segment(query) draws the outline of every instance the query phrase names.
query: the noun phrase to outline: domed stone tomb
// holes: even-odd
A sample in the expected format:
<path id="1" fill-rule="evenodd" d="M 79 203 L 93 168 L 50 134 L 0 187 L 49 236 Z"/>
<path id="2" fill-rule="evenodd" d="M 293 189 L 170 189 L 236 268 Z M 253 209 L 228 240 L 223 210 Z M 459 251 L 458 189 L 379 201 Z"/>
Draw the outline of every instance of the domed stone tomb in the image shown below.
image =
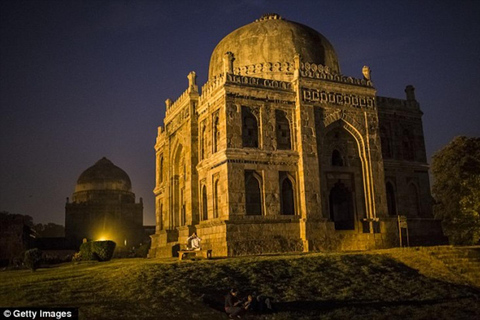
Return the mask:
<path id="1" fill-rule="evenodd" d="M 195 232 L 202 240 L 202 248 L 211 250 L 214 257 L 283 252 L 304 252 L 328 250 L 361 250 L 391 247 L 408 242 L 412 245 L 439 243 L 444 240 L 440 224 L 433 216 L 420 106 L 415 97 L 413 86 L 406 86 L 406 100 L 378 96 L 368 66 L 358 65 L 359 78 L 341 73 L 337 56 L 332 45 L 323 35 L 309 27 L 283 18 L 276 14 L 268 14 L 226 35 L 212 51 L 207 81 L 199 91 L 194 71 L 188 75 L 188 88 L 174 101 L 166 99 L 166 116 L 159 128 L 155 146 L 156 154 L 156 233 L 152 236 L 151 257 L 173 256 L 183 247 L 188 236 Z M 398 233 L 399 220 L 401 229 L 408 227 L 409 241 Z"/>
<path id="2" fill-rule="evenodd" d="M 138 245 L 143 239 L 143 206 L 141 198 L 139 203 L 135 203 L 135 195 L 132 191 L 131 180 L 125 171 L 114 165 L 111 161 L 104 157 L 79 175 L 71 201 L 67 200 L 66 209 L 66 237 L 78 246 L 84 238 L 91 240 L 114 240 L 118 246 L 125 246 L 130 247 Z"/>

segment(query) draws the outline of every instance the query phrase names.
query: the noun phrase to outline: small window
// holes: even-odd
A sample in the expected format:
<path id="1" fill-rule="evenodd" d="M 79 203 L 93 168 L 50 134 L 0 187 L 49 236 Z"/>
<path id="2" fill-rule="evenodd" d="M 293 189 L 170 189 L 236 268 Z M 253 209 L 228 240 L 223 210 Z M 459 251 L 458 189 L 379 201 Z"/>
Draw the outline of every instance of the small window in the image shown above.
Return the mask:
<path id="1" fill-rule="evenodd" d="M 164 162 L 163 155 L 160 156 L 159 167 L 159 183 L 162 183 L 163 182 L 164 168 L 163 170 L 164 164 Z"/>
<path id="2" fill-rule="evenodd" d="M 253 171 L 245 171 L 245 186 L 246 208 L 246 215 L 262 215 L 262 205 L 261 182 L 261 177 Z"/>
<path id="3" fill-rule="evenodd" d="M 414 156 L 414 150 L 413 137 L 409 131 L 404 129 L 402 143 L 403 154 L 404 160 L 413 161 L 415 157 Z"/>
<path id="4" fill-rule="evenodd" d="M 281 214 L 286 215 L 295 215 L 294 194 L 294 187 L 292 182 L 288 176 L 286 172 L 280 172 L 280 184 L 281 206 Z"/>
<path id="5" fill-rule="evenodd" d="M 257 119 L 248 107 L 242 106 L 242 142 L 243 147 L 258 148 L 259 143 L 258 142 L 258 124 Z"/>
<path id="6" fill-rule="evenodd" d="M 275 110 L 276 127 L 277 145 L 277 149 L 282 150 L 291 150 L 291 143 L 290 124 L 286 116 L 286 112 L 279 110 Z"/>
<path id="7" fill-rule="evenodd" d="M 219 214 L 219 180 L 216 180 L 214 183 L 214 218 L 218 218 Z"/>
<path id="8" fill-rule="evenodd" d="M 343 158 L 338 150 L 334 150 L 332 153 L 332 157 L 331 162 L 332 166 L 344 166 L 344 163 Z"/>
<path id="9" fill-rule="evenodd" d="M 214 119 L 213 134 L 213 151 L 214 153 L 218 151 L 219 149 L 220 132 L 219 127 L 219 119 L 217 115 Z"/>
<path id="10" fill-rule="evenodd" d="M 387 200 L 388 214 L 393 216 L 394 214 L 395 216 L 397 211 L 396 206 L 395 191 L 392 184 L 389 182 L 387 182 L 386 185 L 386 194 Z"/>
<path id="11" fill-rule="evenodd" d="M 201 134 L 200 141 L 200 160 L 201 160 L 205 159 L 206 155 L 206 151 L 207 143 L 206 139 L 207 134 L 206 133 L 206 128 L 205 124 L 202 124 Z"/>
<path id="12" fill-rule="evenodd" d="M 206 186 L 204 185 L 202 189 L 202 219 L 204 220 L 208 220 L 208 207 Z"/>
<path id="13" fill-rule="evenodd" d="M 389 136 L 387 131 L 385 127 L 381 127 L 380 130 L 381 145 L 382 151 L 382 156 L 386 159 L 388 158 L 392 158 L 391 144 Z"/>

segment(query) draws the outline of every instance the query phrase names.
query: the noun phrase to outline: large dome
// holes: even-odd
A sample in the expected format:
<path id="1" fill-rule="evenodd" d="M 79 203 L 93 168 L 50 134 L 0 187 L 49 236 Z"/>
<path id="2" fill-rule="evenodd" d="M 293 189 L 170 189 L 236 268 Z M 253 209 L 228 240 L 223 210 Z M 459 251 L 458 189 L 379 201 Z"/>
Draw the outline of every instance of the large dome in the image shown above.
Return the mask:
<path id="1" fill-rule="evenodd" d="M 243 68 L 247 70 L 256 66 L 265 74 L 273 73 L 275 64 L 288 66 L 293 64 L 295 54 L 300 54 L 302 61 L 328 66 L 333 73 L 340 73 L 337 55 L 333 47 L 325 37 L 310 27 L 294 22 L 285 20 L 276 14 L 269 14 L 263 16 L 259 19 L 232 32 L 220 41 L 213 51 L 210 61 L 209 70 L 209 80 L 223 72 L 223 57 L 228 51 L 234 54 L 234 69 Z M 285 69 L 293 72 L 290 67 Z M 267 69 L 261 66 L 267 64 Z M 242 72 L 234 72 L 242 74 Z"/>
<path id="2" fill-rule="evenodd" d="M 75 192 L 95 190 L 106 190 L 131 191 L 131 182 L 129 177 L 125 171 L 114 165 L 111 161 L 104 157 L 92 166 L 85 170 L 80 176 L 77 181 L 77 184 L 75 188 Z"/>

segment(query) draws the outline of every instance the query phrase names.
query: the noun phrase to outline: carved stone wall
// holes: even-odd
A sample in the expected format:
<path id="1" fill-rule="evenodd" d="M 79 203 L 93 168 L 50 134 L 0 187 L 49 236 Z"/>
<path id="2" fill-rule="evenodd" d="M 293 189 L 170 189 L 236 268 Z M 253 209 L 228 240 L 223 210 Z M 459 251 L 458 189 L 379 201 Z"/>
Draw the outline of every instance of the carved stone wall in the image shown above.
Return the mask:
<path id="1" fill-rule="evenodd" d="M 155 192 L 157 199 L 157 232 L 152 238 L 151 256 L 171 256 L 183 246 L 187 237 L 195 231 L 202 239 L 202 246 L 217 256 L 229 256 L 275 252 L 334 250 L 360 250 L 391 247 L 398 243 L 395 221 L 396 214 L 404 214 L 419 220 L 415 223 L 417 236 L 421 236 L 422 219 L 431 217 L 430 193 L 420 109 L 409 88 L 409 101 L 378 97 L 370 79 L 357 79 L 345 76 L 322 65 L 303 62 L 299 56 L 292 57 L 292 62 L 234 66 L 234 55 L 229 51 L 226 71 L 211 77 L 203 87 L 201 96 L 192 84 L 175 103 L 167 100 L 168 113 L 156 139 L 157 175 Z"/>

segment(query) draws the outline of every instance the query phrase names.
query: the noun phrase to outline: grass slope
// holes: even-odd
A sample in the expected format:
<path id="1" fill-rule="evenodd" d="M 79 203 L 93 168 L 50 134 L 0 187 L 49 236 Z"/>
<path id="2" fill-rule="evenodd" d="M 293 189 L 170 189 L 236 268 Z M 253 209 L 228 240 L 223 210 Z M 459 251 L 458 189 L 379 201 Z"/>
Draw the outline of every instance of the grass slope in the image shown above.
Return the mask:
<path id="1" fill-rule="evenodd" d="M 245 292 L 257 291 L 273 297 L 278 303 L 279 312 L 271 315 L 246 315 L 252 319 L 393 319 L 397 318 L 422 319 L 471 319 L 480 317 L 480 289 L 454 273 L 425 249 L 393 249 L 366 253 L 319 254 L 249 257 L 200 261 L 190 261 L 178 262 L 174 259 L 157 260 L 135 259 L 121 259 L 108 262 L 88 262 L 77 264 L 67 264 L 51 268 L 40 269 L 35 272 L 24 270 L 0 272 L 0 307 L 45 306 L 79 307 L 82 319 L 227 319 L 226 315 L 221 311 L 224 295 L 230 287 L 236 287 Z"/>

